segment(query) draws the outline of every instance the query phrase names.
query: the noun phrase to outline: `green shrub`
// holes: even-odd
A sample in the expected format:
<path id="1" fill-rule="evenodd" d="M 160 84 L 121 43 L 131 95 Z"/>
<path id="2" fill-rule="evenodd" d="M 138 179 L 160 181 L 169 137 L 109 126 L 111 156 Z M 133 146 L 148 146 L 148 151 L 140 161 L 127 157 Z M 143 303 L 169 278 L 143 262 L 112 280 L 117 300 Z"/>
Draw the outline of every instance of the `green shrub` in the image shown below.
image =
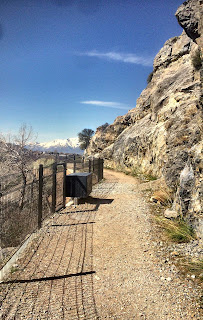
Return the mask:
<path id="1" fill-rule="evenodd" d="M 157 180 L 157 177 L 154 176 L 150 174 L 144 174 L 144 176 L 147 182 L 148 179 L 148 181 L 152 181 Z"/>
<path id="2" fill-rule="evenodd" d="M 11 275 L 12 274 L 16 272 L 17 270 L 18 272 L 18 268 L 14 266 L 12 266 L 10 270 Z"/>
<path id="3" fill-rule="evenodd" d="M 197 50 L 193 56 L 192 57 L 192 63 L 195 69 L 198 70 L 200 69 L 202 65 L 201 58 L 200 50 Z"/>

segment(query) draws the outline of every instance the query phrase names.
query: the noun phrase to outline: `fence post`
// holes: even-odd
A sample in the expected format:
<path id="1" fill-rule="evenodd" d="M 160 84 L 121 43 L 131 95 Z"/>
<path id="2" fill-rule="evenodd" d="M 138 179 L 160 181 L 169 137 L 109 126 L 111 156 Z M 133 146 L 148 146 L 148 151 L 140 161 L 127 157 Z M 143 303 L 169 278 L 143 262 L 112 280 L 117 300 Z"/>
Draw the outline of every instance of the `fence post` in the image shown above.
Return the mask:
<path id="1" fill-rule="evenodd" d="M 84 155 L 82 158 L 82 169 L 84 172 Z"/>
<path id="2" fill-rule="evenodd" d="M 43 166 L 41 163 L 39 166 L 39 187 L 38 204 L 38 229 L 42 228 L 41 227 L 42 221 L 42 206 L 43 190 Z"/>
<path id="3" fill-rule="evenodd" d="M 93 174 L 95 170 L 95 162 L 93 157 Z"/>
<path id="4" fill-rule="evenodd" d="M 89 160 L 89 173 L 91 173 L 91 160 Z"/>
<path id="5" fill-rule="evenodd" d="M 105 160 L 101 159 L 101 179 L 103 179 L 103 173 L 104 165 L 104 161 Z"/>
<path id="6" fill-rule="evenodd" d="M 66 175 L 67 163 L 63 163 L 63 205 L 64 209 L 66 205 Z"/>
<path id="7" fill-rule="evenodd" d="M 98 183 L 100 180 L 100 158 L 98 158 L 98 166 L 97 170 L 98 178 Z"/>
<path id="8" fill-rule="evenodd" d="M 54 213 L 56 208 L 56 177 L 57 167 L 57 163 L 55 163 L 57 162 L 53 163 L 53 167 L 52 180 L 52 213 Z"/>
<path id="9" fill-rule="evenodd" d="M 73 173 L 77 172 L 76 171 L 76 158 L 74 154 L 73 163 Z"/>

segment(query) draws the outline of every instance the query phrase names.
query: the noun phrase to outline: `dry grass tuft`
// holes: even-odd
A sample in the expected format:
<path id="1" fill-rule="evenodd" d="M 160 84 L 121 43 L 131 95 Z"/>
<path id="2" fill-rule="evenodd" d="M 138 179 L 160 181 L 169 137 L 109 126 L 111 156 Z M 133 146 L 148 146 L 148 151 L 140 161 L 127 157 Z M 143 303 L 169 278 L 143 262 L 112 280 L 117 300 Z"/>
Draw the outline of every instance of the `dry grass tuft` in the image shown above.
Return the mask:
<path id="1" fill-rule="evenodd" d="M 155 191 L 151 198 L 152 201 L 156 203 L 158 203 L 162 205 L 168 205 L 172 203 L 172 196 L 170 192 L 166 190 L 162 189 L 162 190 Z"/>
<path id="2" fill-rule="evenodd" d="M 174 122 L 174 119 L 169 119 L 171 120 L 167 120 L 164 125 L 165 125 L 166 130 L 170 129 Z"/>
<path id="3" fill-rule="evenodd" d="M 194 274 L 195 276 L 200 278 L 200 280 L 203 280 L 203 259 L 199 260 L 187 261 L 182 261 L 181 264 L 187 272 Z"/>
<path id="4" fill-rule="evenodd" d="M 174 220 L 170 220 L 160 216 L 155 217 L 155 218 L 158 224 L 163 228 L 168 239 L 174 242 L 178 243 L 189 242 L 192 240 L 196 239 L 196 236 L 193 228 L 185 221 L 181 219 Z"/>
<path id="5" fill-rule="evenodd" d="M 174 140 L 174 145 L 177 146 L 187 143 L 189 140 L 189 136 L 185 135 L 184 136 L 178 137 L 177 136 Z"/>
<path id="6" fill-rule="evenodd" d="M 188 108 L 186 108 L 185 112 L 184 117 L 191 117 L 195 116 L 196 113 L 197 115 L 198 110 L 196 106 L 197 105 L 193 105 L 189 106 Z"/>

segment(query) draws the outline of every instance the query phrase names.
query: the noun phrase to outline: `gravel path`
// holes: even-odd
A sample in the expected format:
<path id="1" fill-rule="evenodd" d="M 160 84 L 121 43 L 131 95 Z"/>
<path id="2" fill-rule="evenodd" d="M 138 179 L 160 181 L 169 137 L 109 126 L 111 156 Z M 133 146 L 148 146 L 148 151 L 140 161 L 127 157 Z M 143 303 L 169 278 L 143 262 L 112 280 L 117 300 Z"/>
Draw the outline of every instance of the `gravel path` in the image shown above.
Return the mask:
<path id="1" fill-rule="evenodd" d="M 107 170 L 105 174 L 105 180 L 94 187 L 93 191 L 87 202 L 79 204 L 76 208 L 68 207 L 63 211 L 55 215 L 42 229 L 35 241 L 29 245 L 10 275 L 1 285 L 1 308 L 0 319 L 87 319 L 116 319 L 179 320 L 202 319 L 197 310 L 198 289 L 191 280 L 181 278 L 178 271 L 172 263 L 158 254 L 158 241 L 150 217 L 148 204 L 139 190 L 139 182 L 134 178 L 118 173 Z"/>

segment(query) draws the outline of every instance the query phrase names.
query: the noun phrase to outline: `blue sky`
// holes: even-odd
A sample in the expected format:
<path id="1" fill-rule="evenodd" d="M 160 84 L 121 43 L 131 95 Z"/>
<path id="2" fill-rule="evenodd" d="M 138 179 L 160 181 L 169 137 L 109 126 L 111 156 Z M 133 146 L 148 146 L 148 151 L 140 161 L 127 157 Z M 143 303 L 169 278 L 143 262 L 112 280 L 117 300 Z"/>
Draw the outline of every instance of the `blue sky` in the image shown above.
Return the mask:
<path id="1" fill-rule="evenodd" d="M 38 142 L 74 137 L 84 128 L 90 128 L 94 130 L 105 122 L 112 123 L 117 116 L 125 114 L 130 109 L 136 106 L 136 101 L 142 91 L 146 86 L 146 80 L 148 75 L 152 70 L 153 59 L 166 40 L 174 36 L 180 35 L 182 31 L 174 15 L 178 7 L 184 1 L 171 0 L 7 0 L 0 0 L 0 132 L 15 132 L 23 122 L 32 126 L 37 135 Z"/>

